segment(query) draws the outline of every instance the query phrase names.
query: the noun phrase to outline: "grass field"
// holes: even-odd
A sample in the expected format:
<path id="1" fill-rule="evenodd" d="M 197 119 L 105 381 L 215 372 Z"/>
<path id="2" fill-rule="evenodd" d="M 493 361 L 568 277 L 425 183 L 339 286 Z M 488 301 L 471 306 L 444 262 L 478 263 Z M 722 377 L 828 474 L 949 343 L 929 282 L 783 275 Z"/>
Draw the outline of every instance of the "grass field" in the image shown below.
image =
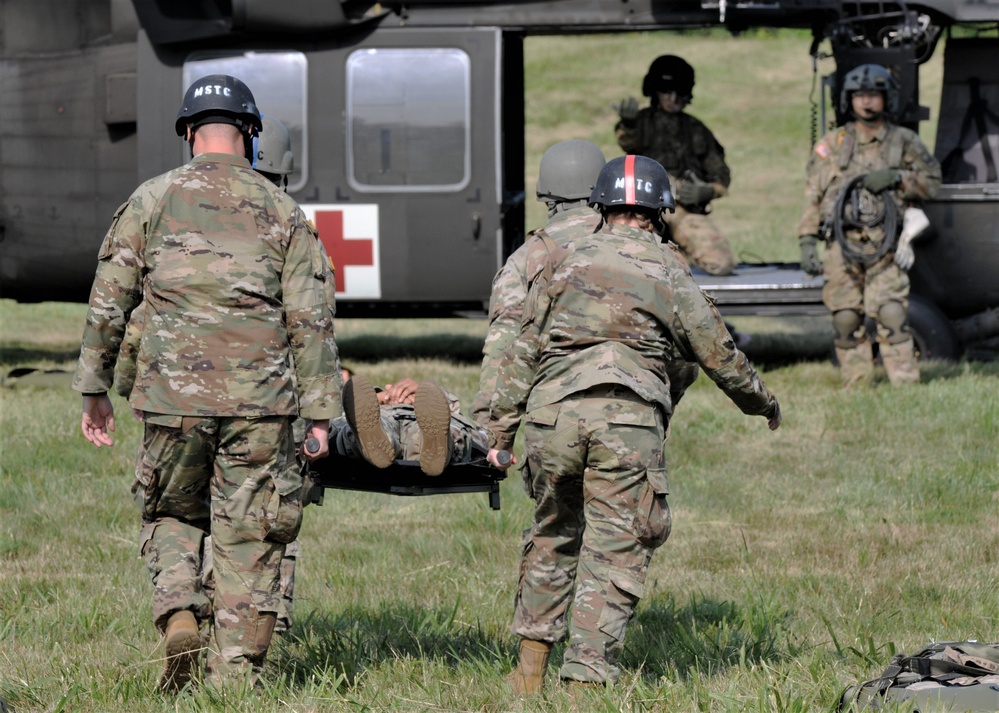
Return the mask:
<path id="1" fill-rule="evenodd" d="M 796 363 L 766 366 L 763 377 L 782 400 L 785 425 L 771 434 L 761 418 L 746 418 L 704 377 L 688 392 L 674 419 L 668 453 L 674 533 L 653 560 L 644 598 L 629 629 L 619 685 L 587 694 L 580 711 L 830 711 L 843 686 L 879 674 L 894 651 L 914 650 L 930 640 L 999 640 L 999 461 L 998 363 L 924 364 L 922 385 L 896 391 L 883 382 L 843 393 L 835 367 L 821 357 Z M 97 451 L 79 435 L 79 397 L 65 386 L 36 387 L 12 383 L 0 392 L 0 695 L 18 711 L 573 711 L 552 665 L 547 696 L 520 702 L 504 686 L 517 643 L 509 631 L 521 531 L 530 524 L 531 505 L 513 472 L 502 484 L 502 510 L 491 511 L 482 493 L 414 498 L 338 491 L 305 513 L 294 631 L 273 647 L 264 688 L 257 692 L 199 690 L 176 699 L 156 693 L 161 653 L 149 617 L 151 588 L 135 542 L 139 523 L 128 491 L 140 429 L 119 399 L 117 445 Z M 696 35 L 532 39 L 528 51 L 531 82 L 528 138 L 535 165 L 542 148 L 568 131 L 610 147 L 611 102 L 636 89 L 650 58 L 669 50 L 685 55 L 698 67 L 696 110 L 729 147 L 738 181 L 717 212 L 744 248 L 787 260 L 807 150 L 808 40 L 784 33 L 732 40 Z M 477 385 L 477 354 L 487 325 L 475 320 L 342 320 L 337 327 L 345 362 L 377 383 L 405 375 L 440 380 L 469 404 Z M 81 305 L 17 305 L 0 299 L 0 366 L 72 370 L 85 312 Z M 742 76 L 757 82 L 755 94 L 775 103 L 771 119 L 752 116 L 759 105 L 737 95 Z M 787 171 L 758 159 L 770 146 L 787 141 Z M 588 80 L 570 85 L 566 66 L 585 67 Z M 781 325 L 792 343 L 800 326 Z M 603 112 L 598 118 L 583 110 L 583 100 Z"/>

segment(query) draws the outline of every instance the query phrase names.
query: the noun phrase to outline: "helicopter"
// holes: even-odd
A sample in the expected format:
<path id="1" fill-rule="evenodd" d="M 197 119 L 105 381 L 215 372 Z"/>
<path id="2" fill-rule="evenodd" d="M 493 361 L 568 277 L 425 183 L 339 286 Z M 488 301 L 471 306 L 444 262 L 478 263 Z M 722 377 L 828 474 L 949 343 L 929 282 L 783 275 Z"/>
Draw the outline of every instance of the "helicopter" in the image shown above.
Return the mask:
<path id="1" fill-rule="evenodd" d="M 734 33 L 753 27 L 809 28 L 817 45 L 829 41 L 837 70 L 822 81 L 832 97 L 846 72 L 860 63 L 875 62 L 889 66 L 900 82 L 903 108 L 898 122 L 913 128 L 929 114 L 918 102 L 918 66 L 932 55 L 942 34 L 955 27 L 996 28 L 999 5 L 961 0 L 865 3 L 836 0 L 631 0 L 622 3 L 447 0 L 375 3 L 362 0 L 201 0 L 35 0 L 0 5 L 3 36 L 0 64 L 0 296 L 21 301 L 87 301 L 97 250 L 110 216 L 140 182 L 187 161 L 187 147 L 172 132 L 176 108 L 188 84 L 206 74 L 234 74 L 251 86 L 260 108 L 287 126 L 297 162 L 287 188 L 315 225 L 336 267 L 337 308 L 340 316 L 431 316 L 483 314 L 494 274 L 525 237 L 524 138 L 524 40 L 529 36 L 722 27 Z M 935 234 L 922 244 L 912 275 L 911 321 L 923 354 L 956 357 L 970 343 L 999 337 L 999 249 L 998 124 L 986 107 L 999 105 L 999 72 L 993 68 L 999 41 L 993 36 L 948 41 L 936 153 L 955 166 L 937 198 L 926 206 Z M 822 308 L 816 285 L 789 264 L 777 282 L 744 269 L 734 280 L 703 280 L 724 313 L 812 313 Z"/>

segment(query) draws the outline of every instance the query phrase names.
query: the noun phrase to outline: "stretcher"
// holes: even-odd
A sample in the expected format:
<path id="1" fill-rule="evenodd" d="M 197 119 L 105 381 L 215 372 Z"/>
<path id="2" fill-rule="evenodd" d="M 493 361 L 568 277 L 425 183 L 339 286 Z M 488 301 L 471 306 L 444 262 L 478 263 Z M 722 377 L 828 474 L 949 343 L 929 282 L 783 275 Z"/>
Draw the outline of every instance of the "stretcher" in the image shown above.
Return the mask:
<path id="1" fill-rule="evenodd" d="M 332 453 L 327 457 L 307 465 L 307 472 L 314 485 L 322 489 L 326 488 L 383 493 L 406 496 L 416 496 L 457 493 L 488 492 L 490 509 L 500 510 L 499 484 L 506 476 L 506 472 L 495 468 L 487 462 L 485 455 L 466 463 L 451 463 L 439 476 L 429 476 L 423 473 L 417 460 L 396 460 L 386 468 L 378 468 L 361 459 Z M 310 502 L 321 503 L 322 491 L 314 487 Z"/>

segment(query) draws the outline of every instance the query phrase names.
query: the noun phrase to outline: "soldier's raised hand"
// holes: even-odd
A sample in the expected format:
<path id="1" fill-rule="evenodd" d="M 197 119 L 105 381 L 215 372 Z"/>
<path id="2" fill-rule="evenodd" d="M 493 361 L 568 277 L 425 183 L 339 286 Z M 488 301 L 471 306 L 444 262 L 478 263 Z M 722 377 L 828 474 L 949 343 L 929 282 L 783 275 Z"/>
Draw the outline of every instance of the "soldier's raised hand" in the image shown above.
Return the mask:
<path id="1" fill-rule="evenodd" d="M 629 123 L 634 123 L 637 118 L 639 111 L 639 104 L 637 99 L 633 97 L 628 97 L 621 100 L 620 104 L 615 107 L 622 121 Z"/>
<path id="2" fill-rule="evenodd" d="M 676 194 L 676 199 L 681 205 L 694 206 L 704 205 L 710 202 L 714 197 L 714 189 L 712 185 L 701 180 L 694 176 L 687 176 L 682 182 L 678 182 Z"/>

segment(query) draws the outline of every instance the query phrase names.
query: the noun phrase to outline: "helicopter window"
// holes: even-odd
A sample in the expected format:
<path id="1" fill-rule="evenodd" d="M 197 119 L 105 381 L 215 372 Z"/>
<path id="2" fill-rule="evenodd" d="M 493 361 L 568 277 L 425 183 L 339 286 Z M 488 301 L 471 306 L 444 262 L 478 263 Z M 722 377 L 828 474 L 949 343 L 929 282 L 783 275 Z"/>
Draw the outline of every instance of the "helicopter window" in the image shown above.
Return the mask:
<path id="1" fill-rule="evenodd" d="M 470 179 L 470 58 L 463 50 L 450 48 L 409 48 L 405 49 L 363 49 L 351 54 L 347 62 L 347 145 L 348 179 L 353 188 L 360 191 L 456 191 L 465 187 Z"/>
<path id="2" fill-rule="evenodd" d="M 293 192 L 304 187 L 308 176 L 308 153 L 306 124 L 307 108 L 307 59 L 303 53 L 294 51 L 248 51 L 234 55 L 226 55 L 218 53 L 198 53 L 190 56 L 183 66 L 183 91 L 197 79 L 210 74 L 226 74 L 237 77 L 249 87 L 261 113 L 279 119 L 289 131 L 294 157 L 294 172 L 289 176 L 288 191 Z"/>

